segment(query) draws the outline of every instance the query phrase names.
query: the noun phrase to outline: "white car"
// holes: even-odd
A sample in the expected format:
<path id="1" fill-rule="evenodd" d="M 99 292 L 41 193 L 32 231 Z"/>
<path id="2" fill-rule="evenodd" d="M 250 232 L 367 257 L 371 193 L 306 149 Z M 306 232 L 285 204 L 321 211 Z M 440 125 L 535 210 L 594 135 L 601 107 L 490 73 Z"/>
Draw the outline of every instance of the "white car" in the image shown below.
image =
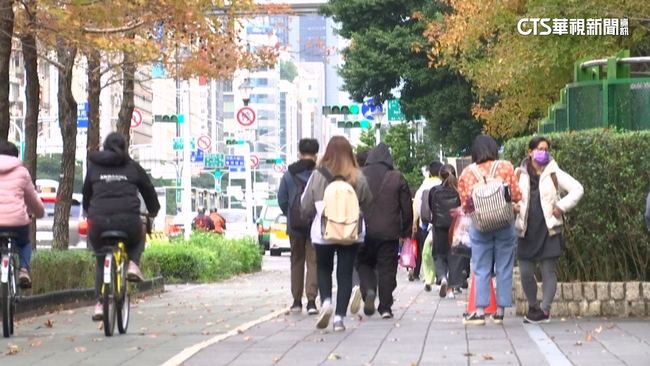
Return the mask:
<path id="1" fill-rule="evenodd" d="M 247 215 L 247 209 L 220 209 L 216 212 L 225 220 L 226 227 L 225 232 L 225 238 L 241 238 L 247 236 L 256 237 L 257 233 L 255 227 L 248 228 Z"/>
<path id="2" fill-rule="evenodd" d="M 287 217 L 283 215 L 279 215 L 274 221 L 271 225 L 270 232 L 269 247 L 271 256 L 280 256 L 284 252 L 291 252 L 291 247 L 289 237 L 286 232 L 287 226 Z"/>

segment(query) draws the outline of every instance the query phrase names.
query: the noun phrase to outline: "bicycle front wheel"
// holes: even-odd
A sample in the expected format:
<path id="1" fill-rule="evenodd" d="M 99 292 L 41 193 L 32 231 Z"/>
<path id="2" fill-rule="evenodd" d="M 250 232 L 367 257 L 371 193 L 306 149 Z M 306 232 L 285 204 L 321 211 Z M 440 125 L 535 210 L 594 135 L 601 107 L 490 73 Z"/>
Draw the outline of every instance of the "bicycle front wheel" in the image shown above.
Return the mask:
<path id="1" fill-rule="evenodd" d="M 127 275 L 127 267 L 128 263 L 125 259 L 121 264 L 119 273 L 118 278 L 120 285 L 120 292 L 117 297 L 119 299 L 116 301 L 117 309 L 117 322 L 118 330 L 120 334 L 124 334 L 127 332 L 129 320 L 130 312 L 130 295 L 128 290 Z"/>
<path id="2" fill-rule="evenodd" d="M 111 272 L 111 279 L 110 283 L 103 283 L 103 320 L 104 332 L 106 336 L 112 336 L 114 332 L 116 320 L 116 281 L 115 269 L 113 265 Z"/>

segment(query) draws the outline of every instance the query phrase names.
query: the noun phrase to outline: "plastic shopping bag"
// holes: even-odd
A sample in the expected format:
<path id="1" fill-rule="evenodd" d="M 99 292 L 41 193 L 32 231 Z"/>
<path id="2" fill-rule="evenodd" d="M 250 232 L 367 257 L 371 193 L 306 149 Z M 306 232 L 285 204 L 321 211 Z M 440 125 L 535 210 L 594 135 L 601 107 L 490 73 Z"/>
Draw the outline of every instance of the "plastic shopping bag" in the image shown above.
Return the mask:
<path id="1" fill-rule="evenodd" d="M 472 221 L 470 216 L 464 213 L 460 207 L 450 210 L 453 219 L 449 234 L 451 249 L 451 254 L 463 257 L 471 257 L 471 245 L 469 236 L 469 232 Z"/>
<path id="2" fill-rule="evenodd" d="M 422 268 L 424 273 L 425 279 L 425 283 L 429 285 L 433 285 L 435 278 L 435 268 L 433 259 L 432 255 L 433 237 L 433 230 L 429 231 L 424 243 L 422 254 Z"/>
<path id="3" fill-rule="evenodd" d="M 407 268 L 415 268 L 416 264 L 417 247 L 417 243 L 413 240 L 409 238 L 410 239 L 404 239 L 401 253 L 400 258 L 400 265 Z"/>

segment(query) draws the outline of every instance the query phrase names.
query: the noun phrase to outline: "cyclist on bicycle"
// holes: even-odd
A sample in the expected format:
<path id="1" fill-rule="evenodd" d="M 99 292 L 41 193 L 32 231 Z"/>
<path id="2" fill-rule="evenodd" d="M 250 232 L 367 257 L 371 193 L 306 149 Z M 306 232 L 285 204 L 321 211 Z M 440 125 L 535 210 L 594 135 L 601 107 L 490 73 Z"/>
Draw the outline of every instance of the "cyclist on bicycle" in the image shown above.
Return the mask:
<path id="1" fill-rule="evenodd" d="M 145 280 L 139 268 L 140 257 L 144 249 L 143 230 L 141 216 L 139 192 L 143 198 L 150 216 L 155 217 L 160 209 L 160 204 L 154 187 L 146 171 L 128 155 L 126 148 L 126 142 L 123 136 L 116 132 L 112 132 L 106 138 L 103 145 L 103 151 L 95 152 L 88 155 L 89 165 L 82 192 L 83 196 L 83 208 L 87 215 L 89 224 L 88 235 L 90 243 L 97 253 L 103 245 L 100 234 L 105 231 L 116 230 L 125 232 L 129 239 L 125 242 L 129 263 L 127 274 L 127 281 L 138 282 Z M 95 295 L 98 300 L 95 306 L 93 320 L 98 321 L 102 320 L 103 314 L 102 304 L 100 299 L 103 280 L 103 257 L 98 255 L 96 264 L 95 285 Z"/>
<path id="2" fill-rule="evenodd" d="M 210 211 L 210 215 L 209 216 L 213 222 L 215 227 L 214 231 L 219 234 L 223 234 L 225 229 L 226 229 L 226 221 L 222 216 L 217 213 L 217 209 L 216 207 L 212 207 Z"/>
<path id="3" fill-rule="evenodd" d="M 42 218 L 45 214 L 44 204 L 39 197 L 29 172 L 23 165 L 19 157 L 19 150 L 12 142 L 2 141 L 0 145 L 0 190 L 0 231 L 16 233 L 19 237 L 15 242 L 20 261 L 19 284 L 20 288 L 31 288 L 31 280 L 29 272 L 32 249 L 30 238 L 30 219 L 28 215 L 28 210 L 37 218 Z"/>

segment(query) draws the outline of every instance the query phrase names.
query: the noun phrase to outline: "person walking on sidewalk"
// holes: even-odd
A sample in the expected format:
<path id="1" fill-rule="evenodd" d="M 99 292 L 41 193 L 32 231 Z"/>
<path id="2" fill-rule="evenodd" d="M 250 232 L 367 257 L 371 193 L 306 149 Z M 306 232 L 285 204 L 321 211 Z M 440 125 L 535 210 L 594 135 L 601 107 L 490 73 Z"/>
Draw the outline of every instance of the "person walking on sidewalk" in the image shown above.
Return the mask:
<path id="1" fill-rule="evenodd" d="M 335 331 L 345 331 L 344 321 L 352 292 L 352 280 L 355 260 L 359 245 L 364 241 L 365 227 L 361 213 L 371 212 L 372 198 L 367 180 L 359 168 L 349 141 L 344 136 L 333 136 L 329 142 L 322 158 L 307 184 L 302 199 L 302 215 L 306 218 L 314 220 L 311 226 L 311 237 L 316 253 L 318 286 L 322 302 L 317 327 L 322 330 L 327 327 L 333 312 L 332 305 L 332 274 L 334 267 L 334 256 L 337 255 L 337 297 L 335 315 L 333 326 Z"/>
<path id="2" fill-rule="evenodd" d="M 351 314 L 356 314 L 359 312 L 362 299 L 362 296 L 360 288 L 360 281 L 358 272 L 355 267 L 355 269 L 353 272 L 353 285 L 352 296 L 350 301 L 350 305 L 349 309 Z M 356 157 L 357 163 L 360 168 L 364 167 L 370 151 L 363 150 L 356 153 Z"/>
<path id="3" fill-rule="evenodd" d="M 439 175 L 442 180 L 442 184 L 433 188 L 429 196 L 430 206 L 433 213 L 433 254 L 437 278 L 440 279 L 440 285 L 439 294 L 441 298 L 455 299 L 454 289 L 460 287 L 464 281 L 463 274 L 463 258 L 451 253 L 450 241 L 448 233 L 452 222 L 451 209 L 456 208 L 460 206 L 460 198 L 458 192 L 458 182 L 455 169 L 452 165 L 447 164 L 442 167 Z"/>
<path id="4" fill-rule="evenodd" d="M 432 188 L 441 184 L 441 181 L 438 175 L 443 165 L 440 161 L 432 161 L 429 165 L 429 178 L 425 179 L 416 192 L 413 202 L 413 215 L 414 217 L 412 230 L 412 234 L 418 245 L 418 255 L 416 259 L 416 266 L 413 270 L 409 272 L 409 281 L 420 280 L 420 275 L 422 263 L 422 256 L 424 241 L 428 233 L 428 224 L 421 220 L 420 213 L 423 195 Z"/>
<path id="5" fill-rule="evenodd" d="M 531 139 L 528 149 L 528 156 L 517 171 L 519 186 L 522 192 L 522 199 L 520 203 L 520 211 L 516 220 L 516 225 L 518 237 L 517 254 L 522 287 L 530 309 L 524 318 L 524 322 L 535 323 L 545 323 L 550 321 L 550 312 L 557 286 L 556 263 L 562 251 L 563 214 L 577 206 L 584 193 L 584 189 L 580 183 L 561 169 L 549 153 L 550 143 L 545 137 L 538 136 Z M 541 263 L 542 277 L 542 297 L 541 309 L 538 305 L 537 292 L 538 288 L 535 273 L 537 263 Z M 562 199 L 560 193 L 565 194 Z"/>
<path id="6" fill-rule="evenodd" d="M 367 179 L 373 199 L 372 209 L 365 216 L 367 231 L 364 244 L 361 248 L 357 256 L 356 268 L 359 273 L 361 291 L 364 302 L 364 313 L 369 316 L 375 313 L 375 300 L 378 289 L 379 305 L 377 309 L 382 318 L 392 319 L 393 292 L 397 285 L 398 252 L 400 238 L 410 238 L 413 217 L 411 196 L 409 187 L 403 175 L 394 169 L 394 163 L 387 145 L 379 143 L 370 153 L 362 172 Z"/>
<path id="7" fill-rule="evenodd" d="M 493 138 L 487 135 L 479 135 L 472 144 L 471 151 L 472 164 L 464 169 L 459 179 L 459 193 L 463 211 L 471 215 L 476 209 L 491 210 L 489 215 L 473 215 L 469 233 L 472 250 L 475 278 L 476 311 L 463 318 L 463 325 L 485 325 L 485 308 L 490 305 L 490 286 L 492 269 L 495 268 L 497 286 L 497 312 L 493 317 L 494 324 L 502 324 L 506 307 L 512 307 L 512 281 L 516 238 L 514 214 L 517 208 L 515 204 L 521 200 L 521 192 L 515 174 L 513 165 L 509 162 L 498 160 L 499 146 Z M 499 196 L 490 194 L 489 201 L 485 201 L 484 196 L 474 194 L 478 189 L 481 193 L 498 188 Z M 482 227 L 500 227 L 496 229 L 480 231 L 476 228 L 478 223 Z M 495 213 L 493 207 L 499 207 L 500 211 Z"/>
<path id="8" fill-rule="evenodd" d="M 311 221 L 301 217 L 301 198 L 307 183 L 315 167 L 319 148 L 319 144 L 317 140 L 309 138 L 300 139 L 298 146 L 299 154 L 299 160 L 288 167 L 281 180 L 278 192 L 278 202 L 283 214 L 287 217 L 287 232 L 289 236 L 291 249 L 291 290 L 294 301 L 291 307 L 291 312 L 302 312 L 302 305 L 303 291 L 306 292 L 308 314 L 313 315 L 318 314 L 315 300 L 318 294 L 315 250 L 310 238 Z M 305 275 L 305 264 L 306 266 L 306 278 Z"/>

